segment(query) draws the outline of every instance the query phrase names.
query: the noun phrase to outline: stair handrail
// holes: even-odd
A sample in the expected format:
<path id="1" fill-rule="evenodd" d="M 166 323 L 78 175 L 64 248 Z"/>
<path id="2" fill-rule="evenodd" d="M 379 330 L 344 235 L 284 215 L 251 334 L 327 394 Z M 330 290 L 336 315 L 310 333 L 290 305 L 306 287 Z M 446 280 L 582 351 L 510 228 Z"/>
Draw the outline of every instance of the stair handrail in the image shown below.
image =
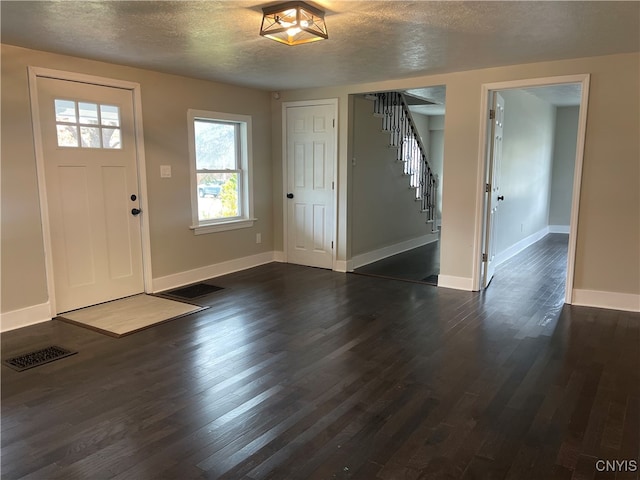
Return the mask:
<path id="1" fill-rule="evenodd" d="M 429 161 L 425 146 L 418 132 L 416 124 L 408 105 L 404 93 L 400 92 L 381 92 L 374 94 L 379 100 L 384 99 L 389 95 L 398 100 L 398 104 L 393 102 L 386 105 L 386 107 L 394 107 L 397 105 L 402 109 L 402 113 L 407 120 L 413 138 L 417 143 L 421 158 L 419 176 L 418 191 L 422 204 L 422 210 L 427 212 L 427 222 L 433 222 L 432 230 L 437 231 L 436 221 L 437 219 L 437 192 L 439 180 L 437 175 L 433 173 L 433 169 Z M 400 149 L 399 157 L 404 160 L 404 151 L 403 150 L 404 138 L 399 138 L 400 132 L 394 129 L 401 128 L 392 123 L 392 135 L 398 136 L 391 141 Z M 377 112 L 377 113 L 386 115 L 386 112 Z M 396 118 L 392 118 L 392 122 L 395 122 Z M 386 117 L 384 121 L 389 121 Z"/>

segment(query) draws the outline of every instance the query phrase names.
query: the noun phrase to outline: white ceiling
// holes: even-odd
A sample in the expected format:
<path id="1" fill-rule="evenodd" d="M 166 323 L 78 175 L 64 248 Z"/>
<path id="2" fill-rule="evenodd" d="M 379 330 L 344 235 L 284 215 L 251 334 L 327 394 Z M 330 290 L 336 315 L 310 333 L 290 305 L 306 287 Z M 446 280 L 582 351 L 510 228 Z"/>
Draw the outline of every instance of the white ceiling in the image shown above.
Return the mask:
<path id="1" fill-rule="evenodd" d="M 273 90 L 362 83 L 495 66 L 639 51 L 640 47 L 640 2 L 542 1 L 493 2 L 401 1 L 317 1 L 311 3 L 326 10 L 329 40 L 293 47 L 279 44 L 258 35 L 263 6 L 279 2 L 245 1 L 3 1 L 1 5 L 1 39 L 3 43 L 206 79 Z"/>
<path id="2" fill-rule="evenodd" d="M 409 89 L 404 92 L 409 96 L 425 100 L 433 104 L 419 105 L 412 105 L 410 108 L 412 112 L 430 116 L 441 115 L 445 115 L 446 93 L 446 86 L 442 85 L 440 86 L 436 86 L 414 89 Z"/>
<path id="3" fill-rule="evenodd" d="M 565 84 L 542 87 L 538 87 L 522 89 L 525 92 L 535 96 L 555 106 L 576 106 L 580 105 L 581 97 L 581 84 Z"/>

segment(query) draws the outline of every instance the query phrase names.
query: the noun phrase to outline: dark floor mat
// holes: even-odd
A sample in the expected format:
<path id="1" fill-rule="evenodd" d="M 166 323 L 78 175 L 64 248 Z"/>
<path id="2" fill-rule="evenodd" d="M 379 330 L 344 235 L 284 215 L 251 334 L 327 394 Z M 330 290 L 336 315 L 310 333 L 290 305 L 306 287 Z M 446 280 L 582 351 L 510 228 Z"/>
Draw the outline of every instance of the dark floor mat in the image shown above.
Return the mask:
<path id="1" fill-rule="evenodd" d="M 169 296 L 178 298 L 191 299 L 197 298 L 223 289 L 224 288 L 208 284 L 202 283 L 192 285 L 165 292 L 162 293 Z"/>
<path id="2" fill-rule="evenodd" d="M 76 351 L 71 351 L 61 347 L 53 346 L 44 348 L 2 361 L 7 366 L 17 371 L 22 371 L 73 355 L 77 353 Z"/>

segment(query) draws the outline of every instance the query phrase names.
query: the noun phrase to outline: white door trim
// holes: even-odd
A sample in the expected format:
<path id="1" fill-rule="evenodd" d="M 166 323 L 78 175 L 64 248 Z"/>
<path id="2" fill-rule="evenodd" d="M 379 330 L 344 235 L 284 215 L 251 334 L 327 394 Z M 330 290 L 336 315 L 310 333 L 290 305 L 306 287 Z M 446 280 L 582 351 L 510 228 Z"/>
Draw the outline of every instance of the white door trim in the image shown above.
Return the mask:
<path id="1" fill-rule="evenodd" d="M 282 190 L 281 194 L 283 199 L 285 198 L 288 183 L 287 144 L 287 108 L 294 107 L 329 105 L 333 107 L 334 118 L 336 123 L 334 130 L 334 187 L 333 212 L 334 222 L 332 236 L 332 240 L 334 247 L 332 251 L 332 270 L 336 270 L 336 263 L 338 247 L 337 242 L 338 220 L 338 183 L 337 179 L 338 157 L 338 98 L 315 100 L 282 102 Z M 288 263 L 288 221 L 287 202 L 283 201 L 282 209 L 283 215 L 283 262 Z"/>
<path id="2" fill-rule="evenodd" d="M 37 86 L 37 78 L 40 77 L 79 82 L 128 90 L 132 91 L 134 115 L 134 123 L 136 146 L 136 158 L 140 200 L 143 213 L 141 217 L 141 234 L 144 286 L 145 292 L 152 292 L 152 283 L 150 231 L 148 217 L 148 204 L 144 147 L 144 139 L 142 125 L 142 114 L 140 85 L 137 83 L 77 73 L 38 67 L 28 66 L 29 87 L 35 154 L 44 250 L 46 278 L 51 319 L 56 316 L 55 285 L 53 271 L 52 244 L 47 194 L 45 179 L 45 171 L 44 150 L 42 142 Z"/>
<path id="3" fill-rule="evenodd" d="M 537 78 L 482 84 L 481 91 L 480 126 L 479 139 L 475 227 L 472 274 L 473 285 L 471 290 L 480 290 L 481 280 L 482 262 L 481 257 L 483 241 L 484 221 L 483 217 L 485 188 L 487 144 L 489 95 L 492 91 L 554 85 L 572 83 L 580 83 L 582 87 L 579 115 L 573 185 L 572 203 L 570 224 L 565 299 L 565 303 L 572 304 L 579 206 L 581 185 L 588 105 L 590 74 L 577 74 L 572 75 Z"/>

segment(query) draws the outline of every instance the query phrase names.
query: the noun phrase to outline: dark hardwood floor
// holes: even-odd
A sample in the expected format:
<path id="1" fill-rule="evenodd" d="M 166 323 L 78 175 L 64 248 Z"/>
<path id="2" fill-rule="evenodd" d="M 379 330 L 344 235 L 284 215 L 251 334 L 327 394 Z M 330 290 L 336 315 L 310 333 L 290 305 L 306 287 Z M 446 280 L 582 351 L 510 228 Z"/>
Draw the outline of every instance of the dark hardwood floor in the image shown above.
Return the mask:
<path id="1" fill-rule="evenodd" d="M 440 263 L 440 240 L 391 256 L 355 269 L 353 273 L 396 279 L 434 284 L 437 283 L 430 277 L 439 275 Z"/>
<path id="2" fill-rule="evenodd" d="M 627 471 L 638 461 L 640 444 L 640 314 L 563 305 L 566 241 L 563 235 L 550 235 L 501 266 L 489 288 L 483 293 L 463 292 L 419 284 L 275 263 L 214 279 L 224 289 L 203 298 L 211 309 L 118 339 L 56 320 L 2 334 L 2 358 L 50 344 L 79 350 L 79 354 L 19 373 L 2 365 L 2 479 L 349 479 L 638 479 L 638 472 L 598 472 L 598 460 L 627 460 Z"/>

